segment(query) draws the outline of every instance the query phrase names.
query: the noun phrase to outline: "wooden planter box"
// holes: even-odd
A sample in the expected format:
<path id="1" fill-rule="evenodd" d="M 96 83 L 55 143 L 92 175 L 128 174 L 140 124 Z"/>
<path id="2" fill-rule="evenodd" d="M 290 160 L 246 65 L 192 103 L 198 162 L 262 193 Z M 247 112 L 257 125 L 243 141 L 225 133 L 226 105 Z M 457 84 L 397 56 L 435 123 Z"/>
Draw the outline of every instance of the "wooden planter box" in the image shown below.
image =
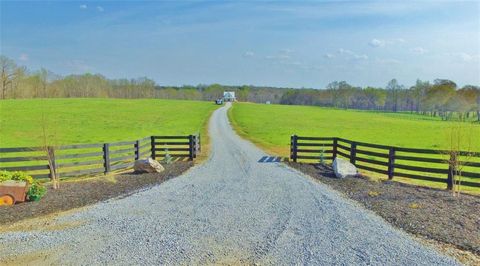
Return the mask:
<path id="1" fill-rule="evenodd" d="M 19 181 L 9 180 L 1 183 L 0 184 L 0 197 L 5 196 L 5 195 L 13 197 L 13 203 L 23 202 L 26 200 L 27 184 L 27 183 L 23 181 Z"/>

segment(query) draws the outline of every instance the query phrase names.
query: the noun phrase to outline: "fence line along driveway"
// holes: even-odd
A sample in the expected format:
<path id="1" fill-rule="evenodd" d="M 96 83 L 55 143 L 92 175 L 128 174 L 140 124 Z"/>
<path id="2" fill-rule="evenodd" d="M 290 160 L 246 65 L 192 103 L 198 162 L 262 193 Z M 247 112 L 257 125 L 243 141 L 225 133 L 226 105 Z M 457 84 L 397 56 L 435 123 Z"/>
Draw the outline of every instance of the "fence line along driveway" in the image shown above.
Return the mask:
<path id="1" fill-rule="evenodd" d="M 161 185 L 125 198 L 112 200 L 64 215 L 49 222 L 47 230 L 1 233 L 0 238 L 1 243 L 10 243 L 0 247 L 0 257 L 7 260 L 32 258 L 33 254 L 40 254 L 34 262 L 65 264 L 204 264 L 208 263 L 243 264 L 302 264 L 325 265 L 337 264 L 348 265 L 449 265 L 456 264 L 453 260 L 423 246 L 404 233 L 392 227 L 380 218 L 325 186 L 274 160 L 262 160 L 266 154 L 234 133 L 226 117 L 228 105 L 214 112 L 210 124 L 210 132 L 212 139 L 212 150 L 209 160 L 186 173 Z"/>

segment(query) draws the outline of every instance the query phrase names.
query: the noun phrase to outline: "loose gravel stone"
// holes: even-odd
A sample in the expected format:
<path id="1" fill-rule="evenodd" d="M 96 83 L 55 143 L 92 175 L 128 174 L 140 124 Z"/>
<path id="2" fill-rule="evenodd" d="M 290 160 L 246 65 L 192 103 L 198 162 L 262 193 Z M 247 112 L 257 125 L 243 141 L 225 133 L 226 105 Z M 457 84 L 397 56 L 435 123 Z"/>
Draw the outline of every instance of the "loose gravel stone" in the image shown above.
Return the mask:
<path id="1" fill-rule="evenodd" d="M 226 113 L 228 105 L 215 111 L 210 121 L 210 132 L 212 139 L 212 151 L 208 161 L 193 168 L 183 175 L 152 188 L 124 198 L 111 200 L 53 219 L 52 225 L 72 224 L 57 230 L 45 230 L 26 232 L 9 232 L 0 234 L 0 243 L 11 243 L 0 247 L 0 258 L 11 262 L 27 254 L 44 254 L 34 262 L 72 265 L 190 264 L 246 264 L 289 265 L 293 264 L 332 265 L 456 265 L 455 261 L 421 245 L 406 234 L 392 227 L 381 218 L 326 186 L 313 181 L 299 172 L 277 162 L 265 163 L 258 162 L 265 154 L 249 142 L 238 137 L 229 124 Z M 49 256 L 44 256 L 45 250 L 49 250 Z"/>

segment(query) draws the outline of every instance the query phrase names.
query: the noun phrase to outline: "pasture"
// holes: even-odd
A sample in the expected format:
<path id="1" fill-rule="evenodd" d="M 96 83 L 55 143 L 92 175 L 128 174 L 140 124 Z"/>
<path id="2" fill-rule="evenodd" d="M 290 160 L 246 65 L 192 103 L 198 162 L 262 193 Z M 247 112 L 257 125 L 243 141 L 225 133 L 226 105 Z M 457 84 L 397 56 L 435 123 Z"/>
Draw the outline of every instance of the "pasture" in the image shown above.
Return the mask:
<path id="1" fill-rule="evenodd" d="M 144 99 L 24 99 L 20 100 L 6 100 L 0 101 L 0 147 L 43 146 L 45 135 L 49 139 L 48 143 L 53 145 L 87 143 L 97 143 L 130 140 L 141 138 L 152 135 L 186 135 L 204 131 L 210 113 L 218 107 L 209 102 L 172 100 Z"/>
<path id="2" fill-rule="evenodd" d="M 441 121 L 440 118 L 406 113 L 387 113 L 367 111 L 347 110 L 307 106 L 273 105 L 242 103 L 237 103 L 231 110 L 229 115 L 232 122 L 239 133 L 269 151 L 282 156 L 289 156 L 290 136 L 294 134 L 302 136 L 337 137 L 358 141 L 393 146 L 413 148 L 444 149 L 449 149 L 449 132 L 460 124 L 464 129 L 465 135 L 470 135 L 471 150 L 480 151 L 480 124 L 464 123 Z"/>
<path id="3" fill-rule="evenodd" d="M 268 105 L 241 103 L 237 103 L 231 110 L 229 115 L 233 125 L 239 133 L 271 153 L 289 158 L 290 148 L 290 136 L 296 134 L 300 136 L 321 137 L 338 137 L 360 142 L 408 148 L 441 149 L 450 150 L 450 136 L 460 128 L 465 141 L 462 149 L 480 152 L 480 124 L 439 121 L 440 119 L 418 115 L 402 113 L 385 113 L 362 111 L 343 110 L 304 106 Z M 441 154 L 431 156 L 446 162 L 444 166 L 426 162 L 406 162 L 415 167 L 440 168 L 444 170 L 448 169 L 447 161 L 448 157 Z M 440 188 L 446 188 L 445 184 L 399 177 L 395 177 L 394 180 L 414 184 Z M 438 174 L 422 173 L 425 175 L 438 178 L 447 179 L 446 174 Z M 385 158 L 381 158 L 374 156 L 368 156 L 364 159 L 376 160 L 385 162 Z M 478 168 L 470 167 L 464 167 L 464 171 L 478 173 Z M 480 189 L 467 187 L 463 187 L 462 190 L 478 193 Z M 386 178 L 386 176 L 368 171 L 370 177 Z M 463 177 L 462 181 L 478 182 L 477 179 Z M 423 174 L 413 171 L 400 171 L 408 174 Z M 416 155 L 422 157 L 428 157 L 428 155 Z M 470 158 L 474 161 L 478 163 L 478 159 Z M 469 142 L 470 148 L 465 146 Z M 375 166 L 367 163 L 366 166 Z"/>

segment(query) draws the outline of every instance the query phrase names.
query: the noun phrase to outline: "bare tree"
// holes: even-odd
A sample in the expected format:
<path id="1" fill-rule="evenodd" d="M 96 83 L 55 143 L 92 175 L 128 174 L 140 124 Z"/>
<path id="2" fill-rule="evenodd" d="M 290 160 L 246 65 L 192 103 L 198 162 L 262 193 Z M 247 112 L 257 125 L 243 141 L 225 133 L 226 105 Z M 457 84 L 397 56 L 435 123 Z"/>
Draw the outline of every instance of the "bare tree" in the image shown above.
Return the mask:
<path id="1" fill-rule="evenodd" d="M 0 56 L 0 61 L 1 83 L 1 93 L 2 99 L 6 99 L 6 95 L 8 87 L 9 86 L 10 86 L 14 79 L 17 74 L 16 69 L 17 67 L 14 61 L 4 56 Z"/>
<path id="2" fill-rule="evenodd" d="M 449 148 L 445 155 L 447 156 L 446 160 L 449 166 L 449 175 L 451 176 L 453 183 L 452 192 L 454 196 L 460 195 L 462 187 L 462 172 L 464 169 L 472 159 L 472 141 L 475 137 L 473 135 L 475 131 L 471 124 L 467 123 L 459 123 L 461 122 L 453 124 L 448 130 L 447 133 L 447 137 Z"/>
<path id="3" fill-rule="evenodd" d="M 57 167 L 55 157 L 55 148 L 57 145 L 57 135 L 56 124 L 51 119 L 45 112 L 45 110 L 42 110 L 41 119 L 40 121 L 42 130 L 42 147 L 47 160 L 50 172 L 50 177 L 52 184 L 53 189 L 59 189 L 60 185 L 59 175 L 57 171 Z"/>

